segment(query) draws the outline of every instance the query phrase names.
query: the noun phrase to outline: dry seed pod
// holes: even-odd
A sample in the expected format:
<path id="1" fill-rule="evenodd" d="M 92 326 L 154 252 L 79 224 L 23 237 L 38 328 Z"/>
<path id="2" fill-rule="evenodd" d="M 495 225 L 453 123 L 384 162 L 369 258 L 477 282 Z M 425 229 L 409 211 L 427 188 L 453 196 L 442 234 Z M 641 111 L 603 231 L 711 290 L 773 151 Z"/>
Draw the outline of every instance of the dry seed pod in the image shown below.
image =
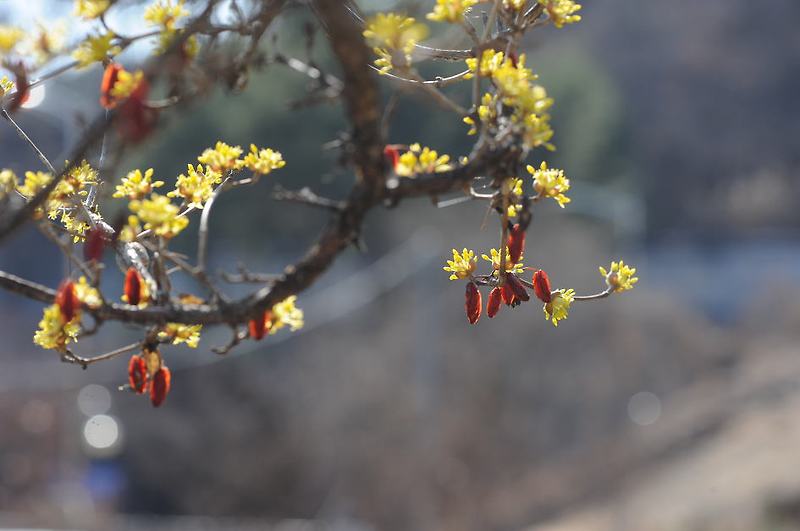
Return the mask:
<path id="1" fill-rule="evenodd" d="M 520 260 L 524 252 L 525 242 L 525 231 L 521 229 L 520 224 L 515 224 L 510 228 L 507 240 L 507 245 L 510 258 L 512 263 L 518 263 Z"/>
<path id="2" fill-rule="evenodd" d="M 471 324 L 475 324 L 479 320 L 482 309 L 482 299 L 481 294 L 474 282 L 469 282 L 466 287 L 465 300 L 465 308 L 468 319 Z"/>
<path id="3" fill-rule="evenodd" d="M 536 295 L 542 302 L 547 303 L 551 302 L 551 285 L 547 273 L 541 269 L 534 272 L 532 281 L 534 286 L 534 291 Z"/>
<path id="4" fill-rule="evenodd" d="M 502 300 L 502 290 L 500 287 L 496 287 L 491 290 L 488 300 L 487 305 L 487 316 L 492 319 L 499 311 Z"/>

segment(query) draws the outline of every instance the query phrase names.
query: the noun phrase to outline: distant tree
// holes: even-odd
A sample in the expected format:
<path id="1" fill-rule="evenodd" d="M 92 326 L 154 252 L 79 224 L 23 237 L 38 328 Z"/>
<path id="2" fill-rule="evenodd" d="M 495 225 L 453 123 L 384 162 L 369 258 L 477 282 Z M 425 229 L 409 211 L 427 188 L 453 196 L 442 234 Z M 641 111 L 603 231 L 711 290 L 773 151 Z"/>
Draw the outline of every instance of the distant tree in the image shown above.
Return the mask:
<path id="1" fill-rule="evenodd" d="M 513 307 L 530 300 L 529 289 L 543 304 L 544 316 L 557 326 L 574 302 L 598 299 L 633 288 L 635 270 L 620 261 L 600 270 L 607 286 L 597 294 L 579 296 L 571 289 L 552 289 L 546 272 L 522 265 L 526 236 L 535 203 L 551 198 L 564 208 L 571 183 L 562 170 L 526 162 L 534 148 L 553 149 L 549 110 L 554 104 L 518 49 L 525 34 L 548 23 L 558 28 L 580 21 L 575 0 L 438 0 L 426 19 L 462 30 L 473 44 L 468 50 L 425 46 L 429 27 L 404 14 L 391 12 L 364 16 L 355 4 L 340 0 L 229 2 L 229 17 L 222 17 L 218 0 L 208 0 L 192 10 L 181 0 L 157 0 L 144 10 L 145 32 L 133 33 L 110 27 L 106 15 L 118 4 L 113 0 L 76 0 L 74 16 L 93 23 L 95 31 L 69 49 L 53 29 L 0 26 L 0 59 L 8 74 L 0 79 L 3 117 L 38 156 L 44 168 L 27 171 L 21 178 L 7 168 L 0 172 L 0 241 L 30 222 L 59 247 L 76 272 L 55 289 L 0 271 L 0 287 L 47 304 L 33 342 L 59 353 L 63 361 L 85 366 L 132 352 L 127 384 L 135 393 L 148 393 L 155 407 L 162 403 L 170 389 L 170 373 L 158 347 L 166 342 L 197 347 L 202 326 L 225 325 L 233 331 L 229 344 L 212 349 L 223 355 L 246 339 L 257 341 L 284 328 L 295 330 L 303 326 L 303 312 L 295 306 L 296 296 L 323 274 L 343 250 L 359 243 L 366 213 L 377 206 L 396 207 L 402 200 L 427 196 L 437 203 L 444 194 L 461 191 L 464 199 L 486 201 L 499 222 L 499 245 L 482 256 L 490 265 L 480 274 L 474 250 L 454 250 L 444 269 L 452 280 L 466 280 L 465 309 L 469 323 L 476 324 L 484 310 L 480 288 L 489 289 L 486 313 L 492 319 L 503 305 Z M 279 274 L 258 274 L 245 269 L 213 276 L 207 269 L 209 219 L 215 200 L 226 191 L 253 183 L 287 165 L 279 151 L 253 145 L 246 149 L 221 142 L 203 151 L 174 182 L 155 179 L 152 169 L 133 169 L 110 187 L 103 182 L 127 148 L 158 133 L 159 116 L 204 96 L 215 83 L 241 90 L 251 69 L 278 62 L 310 77 L 309 103 L 342 99 L 349 124 L 341 142 L 344 163 L 356 176 L 344 199 L 323 198 L 309 189 L 274 189 L 273 199 L 300 203 L 331 211 L 331 220 L 302 258 Z M 83 132 L 62 168 L 56 168 L 14 119 L 35 87 L 71 70 L 93 67 L 99 63 L 105 68 L 99 92 L 99 115 Z M 382 105 L 378 87 L 379 78 L 416 90 L 466 123 L 475 141 L 469 154 L 457 160 L 418 143 L 387 144 L 385 138 L 396 99 Z M 312 9 L 340 65 L 342 78 L 296 58 L 261 50 L 267 30 L 289 6 Z M 71 345 L 109 321 L 132 323 L 142 328 L 142 340 L 107 353 L 86 357 L 76 354 Z M 122 303 L 112 302 L 99 288 L 104 255 L 113 253 L 125 274 Z M 155 38 L 153 53 L 142 69 L 125 69 L 121 56 L 133 43 Z M 193 260 L 170 250 L 170 243 L 197 218 L 197 252 Z M 462 62 L 465 68 L 455 75 L 424 79 L 416 65 L 429 61 Z M 221 281 L 262 285 L 245 298 L 231 299 L 221 287 Z M 116 221 L 104 218 L 104 203 L 126 201 L 131 216 Z M 176 294 L 171 277 L 190 276 L 203 296 Z M 471 102 L 457 102 L 445 88 L 461 82 L 471 85 Z M 92 167 L 85 159 L 102 145 L 99 168 Z M 154 100 L 149 87 L 165 87 L 165 97 Z"/>

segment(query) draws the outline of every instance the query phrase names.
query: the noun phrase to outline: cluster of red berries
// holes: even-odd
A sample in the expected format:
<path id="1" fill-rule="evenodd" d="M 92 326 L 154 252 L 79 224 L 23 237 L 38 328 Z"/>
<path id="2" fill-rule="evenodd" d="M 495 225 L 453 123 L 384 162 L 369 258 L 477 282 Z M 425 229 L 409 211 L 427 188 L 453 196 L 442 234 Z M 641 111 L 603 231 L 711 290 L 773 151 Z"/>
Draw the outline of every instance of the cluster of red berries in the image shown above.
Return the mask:
<path id="1" fill-rule="evenodd" d="M 530 300 L 526 287 L 515 273 L 507 271 L 502 284 L 493 288 L 489 294 L 486 311 L 488 318 L 493 318 L 500 311 L 501 303 L 513 307 Z M 471 281 L 466 285 L 465 302 L 465 309 L 468 320 L 472 324 L 476 324 L 482 314 L 482 296 L 475 282 Z M 518 223 L 509 228 L 507 243 L 508 254 L 511 264 L 519 262 L 524 251 L 525 243 L 525 231 Z M 551 302 L 551 288 L 548 276 L 544 270 L 536 270 L 533 274 L 531 285 L 537 298 L 546 303 Z"/>
<path id="2" fill-rule="evenodd" d="M 135 355 L 130 358 L 128 368 L 129 386 L 136 394 L 144 394 L 149 392 L 150 399 L 153 406 L 157 407 L 161 405 L 169 392 L 171 383 L 171 374 L 169 368 L 164 365 L 160 353 L 155 349 L 145 348 L 143 355 Z M 151 368 L 147 369 L 150 363 Z"/>

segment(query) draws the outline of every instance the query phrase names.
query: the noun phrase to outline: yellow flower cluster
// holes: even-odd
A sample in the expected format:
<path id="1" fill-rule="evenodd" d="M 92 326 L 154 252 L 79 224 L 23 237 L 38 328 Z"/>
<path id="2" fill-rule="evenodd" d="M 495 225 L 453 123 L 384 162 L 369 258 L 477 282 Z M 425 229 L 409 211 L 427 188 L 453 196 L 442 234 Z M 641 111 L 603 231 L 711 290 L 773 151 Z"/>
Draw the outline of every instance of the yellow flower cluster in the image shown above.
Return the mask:
<path id="1" fill-rule="evenodd" d="M 217 172 L 222 172 L 241 168 L 245 164 L 239 158 L 243 151 L 240 146 L 231 146 L 223 142 L 218 141 L 213 149 L 209 148 L 204 150 L 197 160 L 208 167 Z M 256 147 L 252 145 L 251 149 Z M 280 153 L 277 157 L 280 158 Z"/>
<path id="2" fill-rule="evenodd" d="M 456 249 L 452 249 L 453 260 L 447 260 L 447 266 L 443 267 L 443 270 L 452 273 L 449 278 L 451 280 L 461 280 L 469 278 L 475 272 L 477 265 L 477 258 L 474 251 L 464 248 L 460 254 Z"/>
<path id="3" fill-rule="evenodd" d="M 450 163 L 450 156 L 445 154 L 440 156 L 437 151 L 432 150 L 428 147 L 421 147 L 419 143 L 415 143 L 409 146 L 409 150 L 399 156 L 395 170 L 398 176 L 411 177 L 421 173 L 437 173 L 447 171 L 453 168 Z"/>
<path id="4" fill-rule="evenodd" d="M 282 154 L 269 148 L 263 149 L 259 149 L 253 144 L 251 144 L 249 153 L 242 159 L 240 167 L 245 167 L 255 173 L 262 175 L 266 175 L 277 169 L 284 167 L 286 163 L 282 158 Z"/>
<path id="5" fill-rule="evenodd" d="M 111 42 L 115 39 L 114 33 L 109 33 L 93 36 L 88 36 L 78 47 L 72 54 L 73 58 L 78 62 L 77 68 L 84 68 L 89 66 L 96 62 L 101 62 L 120 53 L 121 47 Z"/>
<path id="6" fill-rule="evenodd" d="M 437 3 L 432 12 L 427 14 L 426 18 L 430 20 L 439 22 L 460 23 L 464 21 L 464 17 L 474 5 L 479 2 L 476 0 L 437 0 Z"/>
<path id="7" fill-rule="evenodd" d="M 202 329 L 202 325 L 186 325 L 178 323 L 167 323 L 158 335 L 159 340 L 164 341 L 171 341 L 175 346 L 184 342 L 188 348 L 197 348 L 200 338 L 200 333 Z"/>
<path id="8" fill-rule="evenodd" d="M 485 93 L 482 97 L 481 102 L 477 110 L 478 119 L 480 123 L 490 123 L 497 119 L 497 115 L 498 99 L 496 95 L 489 93 Z M 478 132 L 478 128 L 477 124 L 472 116 L 467 116 L 463 118 L 463 122 L 471 126 L 470 130 L 468 132 L 469 135 L 473 135 Z"/>
<path id="9" fill-rule="evenodd" d="M 504 183 L 504 192 L 508 193 L 509 197 L 509 203 L 507 211 L 508 217 L 515 217 L 522 206 L 520 201 L 523 195 L 523 183 L 522 179 L 516 178 L 508 178 Z"/>
<path id="10" fill-rule="evenodd" d="M 76 315 L 70 322 L 64 323 L 60 309 L 57 304 L 53 304 L 45 308 L 42 319 L 39 323 L 39 329 L 35 332 L 33 342 L 45 349 L 55 349 L 63 352 L 69 342 L 75 341 L 80 330 L 80 315 Z"/>
<path id="11" fill-rule="evenodd" d="M 131 200 L 142 199 L 151 193 L 154 189 L 164 185 L 164 181 L 152 181 L 153 169 L 149 167 L 144 174 L 138 169 L 132 171 L 122 178 L 121 184 L 117 185 L 113 197 L 116 198 L 121 198 L 125 197 Z"/>
<path id="12" fill-rule="evenodd" d="M 160 54 L 166 51 L 174 39 L 180 34 L 181 30 L 176 27 L 176 23 L 189 15 L 189 11 L 184 7 L 184 0 L 178 0 L 176 3 L 171 0 L 158 0 L 145 10 L 144 19 L 149 25 L 156 26 L 160 26 L 161 30 L 158 39 L 158 44 L 156 52 Z M 187 57 L 195 57 L 199 48 L 199 44 L 195 36 L 191 35 L 183 44 L 183 51 Z"/>
<path id="13" fill-rule="evenodd" d="M 271 324 L 269 332 L 272 335 L 282 328 L 288 326 L 292 332 L 304 327 L 304 315 L 303 311 L 295 306 L 297 296 L 291 296 L 274 306 L 271 311 Z"/>
<path id="14" fill-rule="evenodd" d="M 77 207 L 76 203 L 88 194 L 87 187 L 98 184 L 98 173 L 84 160 L 82 164 L 71 169 L 50 194 L 42 209 L 37 210 L 37 215 L 41 216 L 44 210 L 50 219 L 57 219 L 60 215 L 60 220 L 65 227 L 73 236 L 75 241 L 80 241 L 88 228 L 88 224 L 75 218 Z M 53 176 L 49 172 L 35 171 L 37 172 L 27 171 L 23 183 L 17 185 L 17 191 L 23 196 L 28 199 L 32 198 L 52 180 Z"/>
<path id="15" fill-rule="evenodd" d="M 521 130 L 524 143 L 531 148 L 542 146 L 553 149 L 549 141 L 553 135 L 548 112 L 554 101 L 548 97 L 545 88 L 533 82 L 538 78 L 531 70 L 525 67 L 525 54 L 520 55 L 516 61 L 500 52 L 489 49 L 483 52 L 480 59 L 472 58 L 465 60 L 472 75 L 478 74 L 491 79 L 497 89 L 498 95 L 503 104 L 513 109 L 512 120 Z M 478 110 L 478 119 L 485 124 L 490 124 L 495 121 L 496 111 L 492 112 L 491 105 L 496 102 L 491 95 L 485 95 Z M 473 116 L 463 120 L 471 126 L 470 134 L 477 130 Z"/>
<path id="16" fill-rule="evenodd" d="M 576 14 L 583 6 L 573 0 L 544 0 L 544 6 L 549 16 L 556 28 L 563 28 L 564 25 L 579 22 L 582 16 Z"/>
<path id="17" fill-rule="evenodd" d="M 110 0 L 75 0 L 75 15 L 88 20 L 99 18 L 101 16 L 107 11 L 110 6 Z"/>
<path id="18" fill-rule="evenodd" d="M 144 224 L 145 229 L 151 230 L 156 234 L 165 238 L 171 238 L 175 236 L 179 233 L 188 225 L 189 221 L 185 216 L 179 216 L 179 208 L 172 203 L 168 197 L 153 193 L 149 199 L 131 201 L 129 207 L 132 212 L 136 213 L 138 217 Z"/>
<path id="19" fill-rule="evenodd" d="M 559 289 L 551 293 L 551 301 L 545 304 L 543 308 L 546 319 L 552 321 L 554 326 L 558 326 L 558 322 L 567 318 L 570 306 L 574 299 L 575 293 L 573 289 Z"/>
<path id="20" fill-rule="evenodd" d="M 63 352 L 69 342 L 75 341 L 80 330 L 81 312 L 77 310 L 72 320 L 65 322 L 64 317 L 57 303 L 44 308 L 43 317 L 39 324 L 39 329 L 35 332 L 33 342 L 45 349 L 54 349 Z M 78 282 L 74 284 L 75 296 L 81 304 L 93 308 L 99 307 L 102 303 L 99 292 L 88 283 L 85 277 L 81 276 Z"/>
<path id="21" fill-rule="evenodd" d="M 412 59 L 411 54 L 416 44 L 428 36 L 428 28 L 423 24 L 418 22 L 412 17 L 390 12 L 391 13 L 379 13 L 367 21 L 367 28 L 362 35 L 367 39 L 373 47 L 373 51 L 379 57 L 374 63 L 382 74 L 388 73 L 393 68 L 406 69 L 411 63 Z"/>
<path id="22" fill-rule="evenodd" d="M 204 204 L 211 196 L 214 190 L 214 186 L 222 182 L 222 174 L 209 168 L 204 168 L 200 163 L 195 167 L 191 164 L 187 164 L 187 173 L 179 175 L 177 179 L 176 188 L 167 194 L 168 197 L 179 197 L 184 199 L 188 206 L 202 209 Z"/>
<path id="23" fill-rule="evenodd" d="M 636 272 L 636 268 L 631 268 L 621 260 L 618 262 L 612 262 L 608 270 L 599 266 L 599 271 L 604 278 L 608 286 L 615 292 L 622 292 L 632 289 L 634 284 L 638 282 L 638 277 L 633 276 Z"/>
<path id="24" fill-rule="evenodd" d="M 486 254 L 482 254 L 483 259 L 491 263 L 494 270 L 498 272 L 501 268 L 501 257 L 499 249 L 492 248 L 490 251 L 491 256 Z M 516 263 L 512 263 L 507 247 L 506 250 L 505 272 L 522 273 L 525 269 L 520 257 L 520 261 Z"/>
<path id="25" fill-rule="evenodd" d="M 127 99 L 139 86 L 144 79 L 144 75 L 143 71 L 139 70 L 132 72 L 123 69 L 118 72 L 116 80 L 111 90 L 111 95 L 114 99 L 119 101 Z"/>
<path id="26" fill-rule="evenodd" d="M 0 25 L 0 57 L 3 55 L 12 53 L 17 45 L 22 41 L 25 36 L 25 32 L 21 29 L 17 27 L 5 25 Z"/>
<path id="27" fill-rule="evenodd" d="M 0 200 L 4 199 L 16 189 L 18 181 L 16 174 L 10 169 L 2 169 L 0 172 Z"/>
<path id="28" fill-rule="evenodd" d="M 8 77 L 4 75 L 4 76 L 0 77 L 0 98 L 4 96 L 8 92 L 14 89 L 15 84 Z"/>
<path id="29" fill-rule="evenodd" d="M 550 197 L 557 201 L 560 207 L 564 208 L 565 204 L 569 203 L 572 200 L 564 194 L 570 189 L 570 184 L 569 179 L 565 177 L 563 169 L 549 169 L 545 161 L 543 161 L 538 169 L 531 165 L 527 165 L 526 170 L 533 176 L 534 182 L 534 190 L 542 197 Z"/>

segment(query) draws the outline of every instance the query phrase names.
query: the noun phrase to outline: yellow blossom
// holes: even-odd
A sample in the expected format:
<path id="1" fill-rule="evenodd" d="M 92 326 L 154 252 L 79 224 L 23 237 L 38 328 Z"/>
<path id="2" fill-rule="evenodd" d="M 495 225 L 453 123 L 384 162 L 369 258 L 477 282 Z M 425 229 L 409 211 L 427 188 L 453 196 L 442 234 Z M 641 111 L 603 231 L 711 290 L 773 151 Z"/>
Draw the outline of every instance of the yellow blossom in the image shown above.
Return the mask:
<path id="1" fill-rule="evenodd" d="M 254 172 L 262 175 L 266 175 L 277 169 L 284 167 L 286 163 L 283 159 L 281 153 L 268 148 L 259 150 L 254 144 L 251 144 L 249 153 L 245 156 L 240 165 Z"/>
<path id="2" fill-rule="evenodd" d="M 565 25 L 575 23 L 581 21 L 581 16 L 576 14 L 583 6 L 573 0 L 545 0 L 543 3 L 548 15 L 553 22 L 556 28 L 561 28 Z"/>
<path id="3" fill-rule="evenodd" d="M 144 15 L 144 19 L 149 25 L 160 26 L 166 29 L 171 30 L 175 28 L 175 23 L 179 20 L 189 15 L 188 11 L 184 6 L 184 0 L 178 0 L 176 3 L 171 0 L 159 0 L 146 8 Z"/>
<path id="4" fill-rule="evenodd" d="M 128 218 L 127 223 L 123 227 L 120 232 L 120 240 L 124 242 L 130 242 L 134 241 L 139 233 L 142 232 L 142 228 L 137 216 L 131 215 Z"/>
<path id="5" fill-rule="evenodd" d="M 509 9 L 516 11 L 520 11 L 526 4 L 526 0 L 503 0 L 503 4 L 504 8 Z"/>
<path id="6" fill-rule="evenodd" d="M 569 179 L 565 177 L 563 170 L 559 169 L 549 169 L 545 161 L 543 161 L 538 169 L 535 168 L 531 165 L 527 165 L 527 171 L 533 176 L 534 182 L 534 189 L 541 197 L 549 197 L 555 199 L 562 208 L 572 200 L 564 195 L 570 188 L 570 184 Z"/>
<path id="7" fill-rule="evenodd" d="M 0 55 L 7 54 L 13 51 L 16 46 L 25 36 L 25 32 L 21 29 L 17 27 L 5 25 L 0 25 Z"/>
<path id="8" fill-rule="evenodd" d="M 66 210 L 61 210 L 60 221 L 65 228 L 67 232 L 73 236 L 73 242 L 76 243 L 83 240 L 86 232 L 90 228 L 89 224 L 77 218 L 72 211 Z M 57 216 L 57 211 L 52 211 L 48 214 L 51 219 L 55 219 Z"/>
<path id="9" fill-rule="evenodd" d="M 65 351 L 67 343 L 75 341 L 80 330 L 80 316 L 76 315 L 70 322 L 64 324 L 61 310 L 56 303 L 45 308 L 42 319 L 39 323 L 39 328 L 34 335 L 33 342 L 45 349 L 55 349 L 62 352 Z"/>
<path id="10" fill-rule="evenodd" d="M 0 200 L 2 200 L 14 191 L 17 187 L 18 179 L 15 173 L 9 169 L 2 169 L 0 172 Z"/>
<path id="11" fill-rule="evenodd" d="M 570 306 L 574 299 L 575 293 L 573 289 L 559 289 L 551 293 L 551 301 L 545 304 L 543 308 L 544 313 L 547 320 L 551 320 L 554 326 L 558 326 L 558 321 L 562 320 L 567 318 Z"/>
<path id="12" fill-rule="evenodd" d="M 78 64 L 77 68 L 87 67 L 96 62 L 101 62 L 105 60 L 110 56 L 113 56 L 121 52 L 121 47 L 111 43 L 115 38 L 114 34 L 110 33 L 93 36 L 88 36 L 72 54 L 73 58 L 77 60 Z"/>
<path id="13" fill-rule="evenodd" d="M 198 157 L 198 161 L 217 172 L 222 172 L 239 168 L 244 164 L 244 161 L 240 161 L 239 158 L 243 151 L 240 146 L 231 146 L 223 142 L 218 141 L 213 149 L 209 148 L 205 149 L 202 154 Z"/>
<path id="14" fill-rule="evenodd" d="M 494 121 L 497 116 L 497 96 L 490 93 L 484 93 L 477 111 L 478 118 L 481 123 L 488 123 Z M 472 127 L 468 132 L 469 135 L 473 135 L 478 132 L 478 128 L 474 118 L 471 115 L 463 118 L 464 123 L 466 123 Z"/>
<path id="15" fill-rule="evenodd" d="M 482 77 L 490 77 L 504 62 L 505 54 L 501 51 L 496 51 L 493 49 L 487 49 L 482 52 L 479 65 L 478 58 L 468 58 L 464 60 L 469 69 L 469 73 L 465 75 L 465 79 L 470 79 L 477 73 Z"/>
<path id="16" fill-rule="evenodd" d="M 22 184 L 17 186 L 17 191 L 22 195 L 28 199 L 32 198 L 52 180 L 53 176 L 49 172 L 35 171 L 37 172 L 27 171 L 25 173 L 25 178 Z"/>
<path id="17" fill-rule="evenodd" d="M 198 164 L 195 168 L 192 164 L 187 164 L 187 173 L 178 176 L 175 190 L 168 193 L 167 197 L 181 197 L 187 202 L 188 206 L 192 206 L 198 208 L 203 208 L 204 203 L 211 197 L 214 189 L 214 185 L 218 184 L 222 181 L 222 177 L 220 173 L 209 168 L 204 169 L 202 165 Z"/>
<path id="18" fill-rule="evenodd" d="M 90 308 L 98 308 L 103 304 L 98 290 L 89 284 L 85 276 L 81 276 L 78 281 L 79 282 L 74 283 L 75 294 L 77 298 L 81 303 Z"/>
<path id="19" fill-rule="evenodd" d="M 8 92 L 14 89 L 15 85 L 8 77 L 4 75 L 4 76 L 0 77 L 0 98 L 4 96 Z"/>
<path id="20" fill-rule="evenodd" d="M 291 296 L 274 306 L 271 311 L 271 324 L 269 333 L 274 334 L 283 327 L 288 326 L 292 332 L 304 327 L 304 315 L 303 311 L 295 306 L 296 296 Z"/>
<path id="21" fill-rule="evenodd" d="M 618 262 L 611 262 L 609 270 L 599 266 L 599 271 L 605 279 L 608 286 L 615 292 L 622 292 L 632 289 L 634 284 L 638 282 L 639 278 L 633 276 L 636 272 L 636 268 L 631 268 L 621 260 Z"/>
<path id="22" fill-rule="evenodd" d="M 417 43 L 427 37 L 428 29 L 424 24 L 416 22 L 414 18 L 395 13 L 379 13 L 374 17 L 370 18 L 367 22 L 367 29 L 363 32 L 363 36 L 368 39 L 379 59 L 375 61 L 375 65 L 379 67 L 381 73 L 387 73 L 394 67 L 404 68 L 411 64 L 411 53 Z"/>
<path id="23" fill-rule="evenodd" d="M 131 200 L 142 199 L 151 193 L 154 189 L 164 185 L 164 181 L 152 181 L 153 169 L 149 167 L 144 174 L 138 169 L 132 171 L 122 178 L 121 184 L 117 185 L 113 197 L 116 198 L 121 198 L 125 197 Z"/>
<path id="24" fill-rule="evenodd" d="M 427 14 L 426 18 L 433 21 L 442 22 L 459 23 L 464 21 L 464 17 L 477 2 L 477 0 L 437 0 L 437 3 L 432 12 Z"/>
<path id="25" fill-rule="evenodd" d="M 123 69 L 118 72 L 116 80 L 110 92 L 114 100 L 123 100 L 128 98 L 139 86 L 144 79 L 144 75 L 143 71 L 139 70 L 132 72 Z"/>
<path id="26" fill-rule="evenodd" d="M 110 0 L 75 0 L 75 15 L 88 20 L 98 18 L 105 13 L 110 6 Z"/>
<path id="27" fill-rule="evenodd" d="M 475 255 L 474 251 L 464 248 L 461 254 L 455 249 L 452 250 L 453 256 L 453 260 L 447 260 L 447 266 L 443 267 L 443 270 L 452 273 L 449 278 L 451 280 L 467 279 L 475 272 L 477 265 L 477 258 Z"/>
<path id="28" fill-rule="evenodd" d="M 515 217 L 522 206 L 520 200 L 523 194 L 523 183 L 522 179 L 516 178 L 509 178 L 504 182 L 504 186 L 509 195 L 508 217 Z"/>
<path id="29" fill-rule="evenodd" d="M 47 27 L 41 24 L 37 24 L 36 32 L 29 34 L 26 47 L 28 48 L 26 52 L 33 56 L 37 62 L 42 63 L 61 53 L 64 49 L 65 41 L 66 26 L 62 21 Z"/>
<path id="30" fill-rule="evenodd" d="M 129 205 L 130 210 L 138 215 L 139 219 L 144 222 L 145 229 L 151 230 L 158 235 L 167 238 L 171 238 L 175 236 L 179 233 L 188 225 L 189 221 L 185 216 L 179 216 L 179 211 L 178 207 L 171 203 L 168 197 L 153 193 L 149 199 L 131 201 Z"/>
<path id="31" fill-rule="evenodd" d="M 493 269 L 497 271 L 500 270 L 501 264 L 501 259 L 500 250 L 492 248 L 490 251 L 491 256 L 482 253 L 482 258 L 492 264 Z M 506 272 L 521 273 L 524 271 L 524 266 L 522 262 L 522 256 L 517 263 L 512 263 L 510 255 L 506 246 L 506 255 L 505 268 Z"/>
<path id="32" fill-rule="evenodd" d="M 415 143 L 410 146 L 408 151 L 401 155 L 398 159 L 398 163 L 395 169 L 398 176 L 412 177 L 419 173 L 437 173 L 447 171 L 452 169 L 449 155 L 443 155 L 439 156 L 438 152 L 427 147 L 422 148 L 419 143 Z"/>
<path id="33" fill-rule="evenodd" d="M 176 345 L 184 343 L 191 348 L 197 348 L 200 338 L 200 332 L 202 329 L 202 325 L 186 325 L 178 323 L 167 323 L 163 329 L 159 332 L 158 336 L 160 340 L 170 340 Z"/>

